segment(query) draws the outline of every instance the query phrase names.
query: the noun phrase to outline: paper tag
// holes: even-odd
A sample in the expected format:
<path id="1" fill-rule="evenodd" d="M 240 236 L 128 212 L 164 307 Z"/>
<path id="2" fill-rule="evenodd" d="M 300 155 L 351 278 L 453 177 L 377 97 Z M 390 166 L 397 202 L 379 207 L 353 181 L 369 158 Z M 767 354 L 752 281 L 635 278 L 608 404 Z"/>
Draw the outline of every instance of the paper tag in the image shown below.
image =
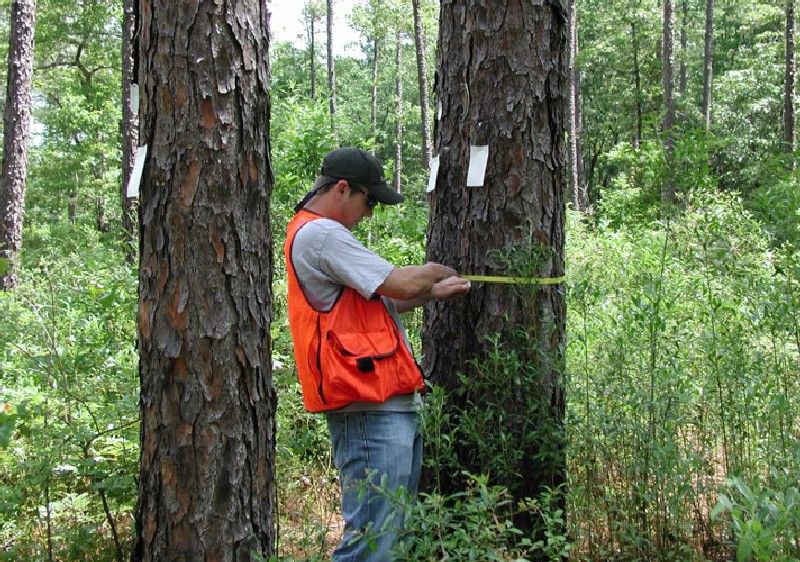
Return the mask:
<path id="1" fill-rule="evenodd" d="M 145 145 L 137 148 L 134 165 L 129 182 L 126 189 L 126 198 L 139 197 L 139 188 L 148 147 Z"/>
<path id="2" fill-rule="evenodd" d="M 437 100 L 437 120 L 440 121 L 441 121 L 442 115 L 442 105 L 441 100 Z"/>
<path id="3" fill-rule="evenodd" d="M 484 186 L 485 175 L 489 152 L 489 145 L 477 146 L 471 145 L 470 150 L 469 167 L 467 177 L 467 186 L 471 187 Z"/>
<path id="4" fill-rule="evenodd" d="M 139 107 L 139 85 L 135 83 L 132 83 L 130 89 L 130 107 L 132 114 L 136 117 L 138 117 Z"/>
<path id="5" fill-rule="evenodd" d="M 434 191 L 438 175 L 439 169 L 439 154 L 430 159 L 430 174 L 428 183 L 426 191 L 428 193 Z"/>

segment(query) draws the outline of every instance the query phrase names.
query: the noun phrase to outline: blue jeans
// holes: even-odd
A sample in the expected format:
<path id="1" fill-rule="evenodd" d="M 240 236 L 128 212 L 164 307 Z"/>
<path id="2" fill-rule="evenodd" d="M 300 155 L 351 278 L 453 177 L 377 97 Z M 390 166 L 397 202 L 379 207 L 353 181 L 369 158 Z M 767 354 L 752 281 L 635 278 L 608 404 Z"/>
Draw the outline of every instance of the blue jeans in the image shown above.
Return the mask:
<path id="1" fill-rule="evenodd" d="M 331 413 L 326 415 L 332 443 L 335 464 L 339 472 L 342 491 L 342 512 L 345 524 L 343 537 L 333 554 L 334 562 L 385 562 L 391 559 L 389 553 L 403 527 L 404 513 L 387 497 L 374 489 L 385 478 L 387 490 L 395 491 L 403 486 L 413 498 L 417 491 L 421 467 L 422 437 L 419 425 L 419 414 L 414 412 L 367 411 L 369 412 Z M 368 540 L 363 540 L 362 533 L 369 528 Z M 371 478 L 366 486 L 364 481 L 369 473 Z M 370 541 L 377 548 L 371 550 Z"/>

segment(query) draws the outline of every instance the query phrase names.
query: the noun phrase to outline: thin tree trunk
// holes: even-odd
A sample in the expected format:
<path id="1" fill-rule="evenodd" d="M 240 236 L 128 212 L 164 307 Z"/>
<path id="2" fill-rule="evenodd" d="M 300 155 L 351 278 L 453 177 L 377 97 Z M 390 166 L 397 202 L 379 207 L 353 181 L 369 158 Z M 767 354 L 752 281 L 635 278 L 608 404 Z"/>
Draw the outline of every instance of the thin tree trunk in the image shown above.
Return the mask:
<path id="1" fill-rule="evenodd" d="M 142 135 L 149 147 L 141 184 L 141 253 L 139 275 L 138 343 L 140 352 L 141 428 L 139 488 L 133 561 L 212 560 L 223 562 L 250 560 L 253 551 L 268 559 L 275 553 L 275 394 L 271 374 L 270 334 L 272 265 L 269 200 L 273 182 L 269 156 L 269 62 L 266 0 L 242 2 L 152 0 L 141 3 L 140 70 Z"/>
<path id="2" fill-rule="evenodd" d="M 489 3 L 482 0 L 452 0 L 441 5 L 436 94 L 444 107 L 435 145 L 450 148 L 440 153 L 439 180 L 430 200 L 431 212 L 426 259 L 446 263 L 461 273 L 558 277 L 563 274 L 565 204 L 568 186 L 566 164 L 566 122 L 569 99 L 568 14 L 559 3 Z M 565 482 L 563 355 L 566 314 L 563 288 L 559 284 L 514 288 L 475 284 L 465 298 L 427 306 L 422 341 L 426 377 L 449 392 L 445 408 L 449 421 L 441 431 L 460 427 L 461 416 L 480 415 L 507 444 L 504 469 L 491 472 L 495 482 L 508 486 L 515 499 L 538 496 L 546 486 L 557 487 Z M 485 439 L 485 433 L 462 431 L 454 447 L 457 466 L 443 465 L 437 475 L 426 474 L 425 482 L 438 481 L 444 492 L 461 489 L 461 469 L 477 474 L 486 472 L 498 460 L 490 448 L 500 440 Z M 488 145 L 489 152 L 485 178 L 481 187 L 466 187 L 471 146 Z M 489 361 L 499 346 L 509 361 L 483 377 L 478 363 Z M 531 514 L 517 516 L 517 527 L 529 532 L 536 526 Z M 508 266 L 499 255 L 512 253 L 525 261 L 515 266 Z M 462 386 L 460 373 L 472 382 Z"/>
<path id="3" fill-rule="evenodd" d="M 794 29 L 795 25 L 794 10 L 794 0 L 787 0 L 786 5 L 785 52 L 785 71 L 784 94 L 784 151 L 788 154 L 793 153 L 795 148 L 795 110 L 794 106 L 795 86 L 795 74 Z M 792 167 L 794 167 L 794 160 L 792 157 Z"/>
<path id="4" fill-rule="evenodd" d="M 46 517 L 48 558 L 48 562 L 54 562 L 53 549 L 53 536 L 52 513 L 52 509 L 50 499 L 50 477 L 48 474 L 45 478 L 44 489 L 44 496 L 46 508 L 45 517 Z"/>
<path id="5" fill-rule="evenodd" d="M 104 488 L 100 487 L 99 486 L 98 491 L 103 507 L 104 512 L 106 516 L 106 520 L 109 524 L 112 534 L 113 541 L 115 546 L 116 556 L 118 562 L 123 562 L 124 560 L 123 548 L 116 528 L 116 524 L 108 504 L 106 493 Z"/>
<path id="6" fill-rule="evenodd" d="M 682 16 L 681 20 L 680 43 L 680 47 L 681 51 L 679 67 L 679 91 L 681 98 L 685 97 L 687 89 L 687 71 L 686 66 L 687 50 L 688 32 L 687 28 L 688 8 L 688 0 L 682 0 L 681 12 Z"/>
<path id="7" fill-rule="evenodd" d="M 138 0 L 124 0 L 123 9 L 122 68 L 122 91 L 123 95 L 122 120 L 122 183 L 121 188 L 123 241 L 125 248 L 125 255 L 128 263 L 134 263 L 136 256 L 136 246 L 137 208 L 138 198 L 127 198 L 127 190 L 134 164 L 135 155 L 139 137 L 138 100 L 138 83 L 134 94 L 134 80 L 138 73 L 138 35 L 137 30 Z M 136 96 L 134 109 L 132 96 Z"/>
<path id="8" fill-rule="evenodd" d="M 379 40 L 376 36 L 373 40 L 372 75 L 371 92 L 371 113 L 370 117 L 371 133 L 373 139 L 377 139 L 377 97 L 378 81 L 379 59 L 379 52 L 380 44 Z"/>
<path id="9" fill-rule="evenodd" d="M 35 0 L 12 0 L 11 6 L 6 98 L 4 116 L 3 160 L 0 169 L 0 252 L 0 289 L 9 290 L 16 288 L 19 255 L 22 245 L 22 233 L 27 172 L 27 151 L 31 122 L 32 90 L 32 77 L 34 50 Z"/>
<path id="10" fill-rule="evenodd" d="M 576 0 L 570 0 L 570 99 L 569 110 L 570 114 L 569 125 L 569 134 L 570 140 L 569 153 L 572 201 L 576 210 L 584 213 L 588 211 L 588 200 L 584 185 L 582 185 L 580 172 L 581 162 L 579 147 L 579 98 L 580 94 L 579 87 L 579 74 L 577 66 L 578 44 Z"/>
<path id="11" fill-rule="evenodd" d="M 703 104 L 702 108 L 705 126 L 706 130 L 709 131 L 711 127 L 713 75 L 713 46 L 714 42 L 713 29 L 714 0 L 706 0 L 705 32 L 704 51 L 704 71 L 703 94 Z"/>
<path id="12" fill-rule="evenodd" d="M 402 82 L 401 31 L 396 31 L 395 70 L 395 93 L 396 99 L 395 122 L 395 165 L 393 185 L 396 191 L 401 192 L 402 154 L 403 131 L 402 114 L 402 101 L 403 91 Z"/>
<path id="13" fill-rule="evenodd" d="M 576 113 L 577 131 L 576 135 L 577 147 L 576 151 L 577 155 L 577 161 L 578 185 L 581 186 L 583 197 L 586 204 L 586 212 L 591 213 L 591 208 L 589 202 L 589 198 L 590 190 L 586 175 L 583 143 L 584 135 L 582 104 L 583 106 L 582 87 L 582 74 L 579 70 L 576 75 L 576 101 L 575 99 Z"/>
<path id="14" fill-rule="evenodd" d="M 419 90 L 420 94 L 420 104 L 422 139 L 422 159 L 423 169 L 428 169 L 432 152 L 431 143 L 432 145 L 431 137 L 430 118 L 428 106 L 428 94 L 429 88 L 427 74 L 426 49 L 425 39 L 420 7 L 420 0 L 412 0 L 414 23 L 414 32 Z"/>
<path id="15" fill-rule="evenodd" d="M 315 40 L 316 36 L 315 27 L 315 16 L 312 15 L 310 21 L 310 86 L 311 90 L 310 95 L 312 100 L 316 100 L 316 51 Z"/>
<path id="16" fill-rule="evenodd" d="M 674 169 L 674 150 L 673 128 L 675 120 L 674 81 L 674 24 L 675 14 L 673 0 L 664 0 L 663 7 L 662 69 L 662 80 L 664 103 L 664 117 L 662 125 L 666 164 L 665 176 L 663 180 L 661 197 L 663 204 L 673 204 L 675 200 Z"/>
<path id="17" fill-rule="evenodd" d="M 330 124 L 331 132 L 336 142 L 338 138 L 336 124 L 336 98 L 335 75 L 335 63 L 333 51 L 333 0 L 326 0 L 326 17 L 327 57 L 327 64 L 329 99 Z"/>
<path id="18" fill-rule="evenodd" d="M 106 215 L 105 200 L 104 196 L 95 196 L 96 212 L 96 229 L 100 232 L 104 233 L 108 231 L 108 224 Z"/>
<path id="19" fill-rule="evenodd" d="M 635 126 L 632 145 L 635 150 L 639 149 L 641 144 L 643 123 L 642 112 L 642 100 L 641 73 L 639 59 L 639 41 L 637 33 L 636 21 L 631 21 L 631 35 L 633 55 L 634 100 Z"/>
<path id="20" fill-rule="evenodd" d="M 75 184 L 70 189 L 67 202 L 67 217 L 70 224 L 76 224 L 77 220 L 77 214 L 78 198 L 76 190 L 76 186 L 80 183 L 76 173 Z"/>

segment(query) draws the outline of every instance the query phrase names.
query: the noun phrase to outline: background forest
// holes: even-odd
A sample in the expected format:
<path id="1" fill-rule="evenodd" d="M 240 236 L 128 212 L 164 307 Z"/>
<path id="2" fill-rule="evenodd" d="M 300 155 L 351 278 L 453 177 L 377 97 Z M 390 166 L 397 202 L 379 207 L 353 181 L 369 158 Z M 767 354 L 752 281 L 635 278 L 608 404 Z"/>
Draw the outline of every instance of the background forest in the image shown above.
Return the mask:
<path id="1" fill-rule="evenodd" d="M 471 487 L 457 498 L 426 493 L 414 509 L 401 558 L 409 560 L 505 560 L 535 558 L 583 560 L 800 560 L 800 196 L 794 126 L 794 0 L 605 0 L 576 1 L 575 123 L 567 231 L 567 401 L 568 485 L 516 507 L 508 501 L 514 450 L 504 445 L 509 423 L 502 403 L 476 404 L 459 431 L 441 433 L 441 389 L 430 394 L 426 411 L 428 470 L 453 471 L 452 443 L 481 434 L 484 475 L 470 475 Z M 112 0 L 39 0 L 36 5 L 32 132 L 29 143 L 23 241 L 15 289 L 0 293 L 0 560 L 122 560 L 130 557 L 139 454 L 139 383 L 136 342 L 137 242 L 123 226 L 122 4 Z M 360 0 L 348 16 L 360 54 L 335 58 L 335 96 L 327 69 L 324 2 L 304 0 L 305 44 L 271 43 L 271 156 L 275 179 L 270 207 L 276 256 L 291 209 L 313 179 L 322 155 L 339 144 L 373 148 L 406 198 L 404 205 L 378 209 L 357 234 L 394 264 L 421 263 L 425 258 L 427 160 L 430 141 L 423 124 L 412 1 Z M 277 473 L 280 560 L 323 560 L 338 539 L 337 488 L 323 420 L 303 412 L 284 312 L 285 270 L 281 259 L 274 260 L 272 344 L 273 378 L 279 394 Z M 509 386 L 523 367 L 514 350 L 498 342 L 473 385 Z M 428 91 L 432 89 L 438 28 L 438 2 L 419 0 Z M 509 514 L 520 509 L 538 513 L 543 526 L 535 541 L 519 535 Z M 0 0 L 0 61 L 8 58 L 11 0 Z M 673 38 L 674 78 L 665 80 L 665 47 Z M 423 315 L 406 320 L 417 347 Z M 429 121 L 437 109 L 425 91 L 423 111 Z M 674 9 L 674 28 L 665 36 L 665 8 Z"/>

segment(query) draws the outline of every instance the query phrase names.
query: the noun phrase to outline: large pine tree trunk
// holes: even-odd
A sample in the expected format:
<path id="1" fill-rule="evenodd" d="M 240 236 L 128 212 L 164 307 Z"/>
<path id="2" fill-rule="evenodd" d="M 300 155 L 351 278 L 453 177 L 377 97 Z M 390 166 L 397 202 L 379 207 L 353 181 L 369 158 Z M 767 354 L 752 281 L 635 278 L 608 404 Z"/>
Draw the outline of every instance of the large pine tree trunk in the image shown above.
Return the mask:
<path id="1" fill-rule="evenodd" d="M 706 0 L 705 32 L 704 47 L 704 70 L 703 93 L 703 102 L 702 109 L 704 120 L 706 130 L 710 130 L 711 124 L 712 100 L 713 74 L 713 24 L 714 0 Z"/>
<path id="2" fill-rule="evenodd" d="M 428 94 L 429 88 L 427 74 L 426 49 L 425 38 L 420 7 L 420 0 L 412 0 L 414 24 L 414 32 L 417 67 L 418 81 L 420 96 L 421 130 L 422 128 L 422 162 L 424 170 L 428 168 L 431 156 L 431 137 L 430 118 L 428 104 Z"/>
<path id="3" fill-rule="evenodd" d="M 122 68 L 122 90 L 123 96 L 122 119 L 122 183 L 121 188 L 123 240 L 126 250 L 126 258 L 131 264 L 135 259 L 135 245 L 137 218 L 136 213 L 137 203 L 136 199 L 127 197 L 127 188 L 133 169 L 136 149 L 138 145 L 139 132 L 138 111 L 132 107 L 132 96 L 138 96 L 137 92 L 132 94 L 134 77 L 138 75 L 138 38 L 136 20 L 138 13 L 138 0 L 124 0 L 123 7 Z"/>
<path id="4" fill-rule="evenodd" d="M 664 104 L 664 116 L 662 124 L 662 131 L 666 162 L 665 167 L 665 175 L 662 186 L 661 199 L 663 203 L 669 205 L 674 203 L 676 199 L 674 178 L 675 174 L 674 168 L 675 154 L 673 131 L 675 120 L 674 77 L 675 56 L 674 51 L 674 30 L 675 12 L 673 0 L 664 0 L 663 5 L 662 65 L 662 80 Z"/>
<path id="5" fill-rule="evenodd" d="M 275 391 L 272 385 L 269 328 L 271 313 L 271 248 L 269 210 L 272 174 L 269 158 L 268 36 L 266 2 L 199 0 L 192 4 L 163 0 L 140 2 L 140 35 L 141 134 L 149 148 L 141 185 L 140 291 L 138 337 L 140 352 L 141 405 L 141 457 L 134 560 L 249 560 L 252 550 L 269 558 L 274 552 Z"/>
<path id="6" fill-rule="evenodd" d="M 795 110 L 794 106 L 795 86 L 795 70 L 794 29 L 795 25 L 794 10 L 794 0 L 786 0 L 785 52 L 785 71 L 784 94 L 784 137 L 783 142 L 785 152 L 790 154 L 794 152 L 795 146 Z"/>
<path id="7" fill-rule="evenodd" d="M 582 181 L 582 175 L 580 171 L 582 164 L 582 159 L 580 151 L 580 96 L 579 73 L 577 63 L 577 59 L 579 47 L 577 27 L 578 27 L 576 0 L 570 0 L 570 45 L 569 49 L 570 65 L 569 132 L 570 143 L 569 148 L 570 175 L 571 179 L 572 201 L 575 209 L 584 213 L 588 211 L 588 195 Z"/>
<path id="8" fill-rule="evenodd" d="M 568 14 L 560 2 L 489 4 L 481 0 L 455 0 L 442 3 L 436 89 L 443 111 L 435 142 L 441 158 L 438 181 L 432 194 L 427 259 L 444 263 L 463 273 L 498 275 L 518 274 L 553 278 L 563 274 L 565 201 L 567 193 L 566 154 L 566 122 L 569 91 Z M 460 468 L 476 473 L 491 471 L 493 479 L 509 486 L 516 498 L 538 495 L 543 486 L 557 486 L 565 482 L 563 429 L 564 401 L 563 373 L 565 314 L 564 288 L 560 285 L 516 287 L 476 283 L 466 298 L 427 307 L 423 337 L 424 369 L 429 379 L 451 392 L 446 407 L 451 421 L 443 430 L 460 428 L 455 451 L 459 466 L 452 471 L 444 467 L 438 478 L 444 492 L 459 488 Z M 482 187 L 465 187 L 471 146 L 489 144 L 489 156 L 485 181 Z M 518 359 L 507 358 L 506 367 L 487 375 L 470 360 L 490 361 L 496 334 L 504 351 Z M 473 415 L 489 416 L 493 421 L 471 433 L 464 431 L 465 423 L 475 419 Z M 518 250 L 517 265 L 507 266 L 498 254 Z M 490 448 L 505 437 L 509 456 L 494 453 Z M 533 522 L 524 516 L 517 523 L 530 530 Z M 458 373 L 465 373 L 469 384 L 462 385 Z M 492 470 L 500 462 L 504 463 L 504 470 Z"/>
<path id="9" fill-rule="evenodd" d="M 4 290 L 14 289 L 17 284 L 16 270 L 19 253 L 21 249 L 25 191 L 27 174 L 27 147 L 31 123 L 32 81 L 34 46 L 35 0 L 12 0 L 11 6 L 6 98 L 4 116 L 4 131 L 3 158 L 0 179 L 0 262 L 0 287 Z"/>
<path id="10" fill-rule="evenodd" d="M 395 64 L 395 165 L 393 182 L 393 186 L 396 191 L 401 192 L 402 154 L 403 131 L 402 114 L 402 98 L 403 94 L 402 75 L 402 57 L 401 32 L 397 30 L 396 35 Z"/>
<path id="11" fill-rule="evenodd" d="M 337 138 L 336 119 L 336 97 L 335 74 L 335 63 L 333 51 L 333 0 L 326 0 L 326 12 L 327 64 L 330 122 L 331 131 L 335 139 Z"/>

